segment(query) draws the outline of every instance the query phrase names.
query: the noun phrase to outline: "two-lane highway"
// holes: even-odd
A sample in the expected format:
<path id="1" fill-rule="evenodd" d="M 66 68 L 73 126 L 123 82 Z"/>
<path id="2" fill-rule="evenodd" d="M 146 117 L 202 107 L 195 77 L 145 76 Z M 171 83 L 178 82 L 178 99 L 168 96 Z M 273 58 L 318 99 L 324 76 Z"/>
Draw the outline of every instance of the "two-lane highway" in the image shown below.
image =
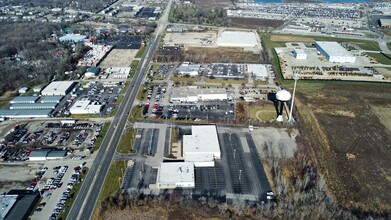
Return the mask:
<path id="1" fill-rule="evenodd" d="M 83 220 L 91 218 L 96 203 L 111 163 L 123 130 L 127 122 L 129 113 L 135 100 L 138 90 L 142 83 L 142 81 L 152 59 L 153 55 L 157 48 L 161 35 L 167 24 L 168 15 L 171 6 L 172 0 L 169 0 L 167 7 L 158 24 L 158 26 L 155 32 L 155 38 L 152 39 L 141 59 L 138 67 L 127 92 L 126 93 L 123 101 L 118 108 L 118 111 L 113 121 L 110 126 L 88 174 L 82 185 L 82 186 L 68 215 L 67 219 L 73 220 L 76 219 L 81 219 Z"/>

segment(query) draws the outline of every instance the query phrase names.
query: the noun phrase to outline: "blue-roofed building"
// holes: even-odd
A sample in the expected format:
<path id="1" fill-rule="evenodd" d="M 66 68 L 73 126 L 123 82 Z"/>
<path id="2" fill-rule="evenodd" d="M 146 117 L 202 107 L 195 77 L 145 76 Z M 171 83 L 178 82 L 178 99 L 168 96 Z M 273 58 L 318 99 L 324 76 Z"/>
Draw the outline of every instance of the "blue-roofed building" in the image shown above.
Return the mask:
<path id="1" fill-rule="evenodd" d="M 25 103 L 21 103 L 19 104 L 13 104 L 8 108 L 11 110 L 19 109 L 22 110 L 30 110 L 39 109 L 55 109 L 55 108 L 57 105 L 57 103 L 29 103 L 23 104 Z"/>
<path id="2" fill-rule="evenodd" d="M 36 101 L 40 98 L 36 96 L 18 96 L 16 97 L 10 101 L 11 104 L 22 103 L 36 103 Z"/>
<path id="3" fill-rule="evenodd" d="M 37 102 L 42 103 L 60 103 L 63 98 L 65 97 L 63 96 L 44 96 Z"/>
<path id="4" fill-rule="evenodd" d="M 37 110 L 24 110 L 26 109 L 21 110 L 17 109 L 13 110 L 6 109 L 4 110 L 0 110 L 0 117 L 3 118 L 46 118 L 50 117 L 50 113 L 54 110 L 51 109 Z"/>

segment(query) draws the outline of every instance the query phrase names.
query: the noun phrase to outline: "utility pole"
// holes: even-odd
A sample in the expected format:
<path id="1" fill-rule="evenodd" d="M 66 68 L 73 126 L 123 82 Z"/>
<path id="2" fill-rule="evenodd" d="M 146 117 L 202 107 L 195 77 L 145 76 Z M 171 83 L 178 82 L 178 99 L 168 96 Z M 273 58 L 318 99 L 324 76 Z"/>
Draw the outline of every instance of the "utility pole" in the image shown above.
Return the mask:
<path id="1" fill-rule="evenodd" d="M 295 96 L 297 81 L 299 78 L 297 72 L 295 72 L 294 81 L 295 81 L 294 83 L 294 87 L 292 97 L 291 106 L 289 114 L 288 122 L 289 124 L 293 124 L 295 121 L 292 116 L 293 109 Z"/>

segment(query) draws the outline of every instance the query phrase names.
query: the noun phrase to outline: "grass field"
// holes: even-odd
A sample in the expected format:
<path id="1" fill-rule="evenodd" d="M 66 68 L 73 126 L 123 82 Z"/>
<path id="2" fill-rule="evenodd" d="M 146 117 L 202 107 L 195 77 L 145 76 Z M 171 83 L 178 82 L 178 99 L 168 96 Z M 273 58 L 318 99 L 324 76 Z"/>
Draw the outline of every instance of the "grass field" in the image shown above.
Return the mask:
<path id="1" fill-rule="evenodd" d="M 139 62 L 138 60 L 133 60 L 130 65 L 131 69 L 132 68 L 130 73 L 130 77 L 133 77 L 135 75 Z"/>
<path id="2" fill-rule="evenodd" d="M 246 79 L 241 79 L 237 80 L 233 79 L 215 79 L 205 78 L 204 81 L 208 83 L 225 83 L 226 85 L 231 84 L 240 84 L 244 83 L 247 84 L 248 82 L 248 80 Z"/>
<path id="3" fill-rule="evenodd" d="M 114 161 L 111 165 L 109 170 L 106 176 L 104 184 L 99 195 L 99 197 L 96 205 L 94 211 L 92 218 L 95 219 L 101 219 L 101 217 L 99 217 L 99 207 L 102 202 L 106 199 L 109 198 L 119 191 L 120 187 L 120 185 L 122 182 L 122 178 L 124 174 L 127 165 L 127 161 Z"/>
<path id="4" fill-rule="evenodd" d="M 141 46 L 136 55 L 135 54 L 135 58 L 141 58 L 145 51 L 146 47 L 147 46 Z"/>
<path id="5" fill-rule="evenodd" d="M 95 151 L 99 149 L 102 143 L 105 136 L 110 125 L 110 123 L 108 122 L 106 123 L 105 123 L 100 134 L 95 143 L 93 149 L 93 151 Z"/>
<path id="6" fill-rule="evenodd" d="M 284 22 L 281 20 L 262 19 L 252 18 L 245 18 L 237 17 L 233 17 L 229 19 L 231 20 L 231 26 L 235 27 L 246 28 L 251 28 L 256 29 L 264 27 L 269 27 L 276 28 L 282 25 L 283 25 Z"/>
<path id="7" fill-rule="evenodd" d="M 142 117 L 142 113 L 143 107 L 135 106 L 134 106 L 131 111 L 129 115 L 128 121 L 132 123 L 134 123 L 137 119 Z"/>
<path id="8" fill-rule="evenodd" d="M 391 164 L 387 162 L 391 160 L 391 150 L 388 145 L 391 141 L 391 131 L 385 127 L 390 124 L 390 107 L 384 103 L 391 103 L 391 85 L 378 83 L 348 82 L 328 82 L 322 81 L 313 83 L 309 82 L 299 81 L 298 85 L 296 106 L 299 112 L 300 130 L 313 152 L 318 165 L 325 178 L 330 193 L 337 203 L 348 209 L 354 210 L 358 212 L 387 213 L 391 211 L 391 185 L 390 181 L 391 171 Z M 285 86 L 292 87 L 293 83 L 284 81 Z"/>
<path id="9" fill-rule="evenodd" d="M 120 153 L 124 153 L 122 154 L 133 152 L 133 148 L 132 148 L 137 130 L 131 129 L 130 130 L 126 130 L 121 136 L 120 142 L 119 143 L 117 147 L 117 152 Z"/>
<path id="10" fill-rule="evenodd" d="M 196 82 L 200 81 L 201 78 L 199 77 L 180 77 L 172 76 L 170 79 L 170 80 L 176 82 L 174 81 L 181 82 Z"/>
<path id="11" fill-rule="evenodd" d="M 370 57 L 374 58 L 378 63 L 387 65 L 391 65 L 391 55 L 382 53 L 367 53 Z"/>
<path id="12" fill-rule="evenodd" d="M 70 193 L 70 198 L 65 202 L 64 206 L 67 207 L 66 211 L 60 213 L 60 214 L 58 217 L 59 220 L 65 220 L 72 206 L 77 194 L 81 187 L 82 183 L 82 182 L 75 184 L 72 189 Z M 84 180 L 88 172 L 88 167 L 84 167 L 82 170 L 80 177 L 80 179 Z"/>

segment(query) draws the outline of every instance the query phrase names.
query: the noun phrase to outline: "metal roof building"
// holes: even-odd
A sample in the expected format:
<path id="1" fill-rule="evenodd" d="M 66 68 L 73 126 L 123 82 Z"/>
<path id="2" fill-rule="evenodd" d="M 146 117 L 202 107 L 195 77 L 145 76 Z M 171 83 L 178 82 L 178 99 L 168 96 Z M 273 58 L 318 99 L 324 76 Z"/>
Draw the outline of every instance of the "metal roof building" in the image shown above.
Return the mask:
<path id="1" fill-rule="evenodd" d="M 0 117 L 5 118 L 45 118 L 49 117 L 51 112 L 53 111 L 52 109 L 36 110 L 10 110 L 6 109 L 4 110 L 0 110 Z"/>
<path id="2" fill-rule="evenodd" d="M 268 78 L 268 74 L 267 70 L 266 65 L 260 64 L 247 64 L 247 72 L 253 75 L 257 79 L 262 80 L 266 80 L 267 76 Z"/>
<path id="3" fill-rule="evenodd" d="M 177 68 L 177 72 L 182 75 L 186 75 L 187 74 L 191 76 L 198 76 L 201 66 L 202 65 L 197 64 L 193 64 L 183 63 Z"/>
<path id="4" fill-rule="evenodd" d="M 49 152 L 48 153 L 46 156 L 46 160 L 49 160 L 62 159 L 67 156 L 67 151 L 61 150 L 53 150 Z"/>
<path id="5" fill-rule="evenodd" d="M 11 104 L 20 103 L 34 103 L 40 98 L 36 96 L 18 96 L 14 98 L 10 101 Z"/>
<path id="6" fill-rule="evenodd" d="M 55 82 L 51 82 L 46 88 L 41 91 L 41 95 L 46 96 L 64 96 L 70 92 L 73 87 L 75 83 L 76 82 L 70 81 L 53 81 Z"/>
<path id="7" fill-rule="evenodd" d="M 60 101 L 65 97 L 63 96 L 46 96 L 42 97 L 39 101 L 41 103 L 60 103 Z"/>
<path id="8" fill-rule="evenodd" d="M 36 85 L 38 86 L 33 87 L 33 92 L 38 93 L 42 91 L 42 89 L 46 86 L 40 85 Z"/>
<path id="9" fill-rule="evenodd" d="M 17 200 L 16 202 L 8 213 L 6 217 L 5 215 L 5 220 L 14 220 L 16 219 L 21 220 L 27 220 L 29 217 L 35 206 L 39 200 L 40 197 L 38 192 L 36 192 L 29 190 L 11 190 L 6 194 L 9 195 L 13 195 L 17 196 Z"/>
<path id="10" fill-rule="evenodd" d="M 194 166 L 192 162 L 162 162 L 158 171 L 158 177 L 157 181 L 159 189 L 173 189 L 178 187 L 185 188 L 195 188 L 195 183 Z"/>
<path id="11" fill-rule="evenodd" d="M 302 49 L 294 49 L 293 54 L 296 59 L 307 59 L 307 55 L 305 51 Z"/>
<path id="12" fill-rule="evenodd" d="M 315 43 L 315 47 L 324 55 L 329 62 L 342 63 L 355 63 L 356 57 L 354 56 L 337 42 L 317 41 Z"/>
<path id="13" fill-rule="evenodd" d="M 19 103 L 15 104 L 12 104 L 9 108 L 12 110 L 26 110 L 43 109 L 55 109 L 55 108 L 57 105 L 57 103 Z"/>
<path id="14" fill-rule="evenodd" d="M 0 219 L 5 219 L 8 213 L 16 202 L 17 200 L 17 195 L 1 195 L 0 198 Z"/>
<path id="15" fill-rule="evenodd" d="M 183 155 L 186 162 L 193 162 L 195 167 L 214 167 L 214 159 L 220 159 L 221 155 L 220 146 L 218 138 L 216 126 L 214 125 L 194 125 L 191 127 L 192 131 L 192 135 L 183 135 Z"/>

